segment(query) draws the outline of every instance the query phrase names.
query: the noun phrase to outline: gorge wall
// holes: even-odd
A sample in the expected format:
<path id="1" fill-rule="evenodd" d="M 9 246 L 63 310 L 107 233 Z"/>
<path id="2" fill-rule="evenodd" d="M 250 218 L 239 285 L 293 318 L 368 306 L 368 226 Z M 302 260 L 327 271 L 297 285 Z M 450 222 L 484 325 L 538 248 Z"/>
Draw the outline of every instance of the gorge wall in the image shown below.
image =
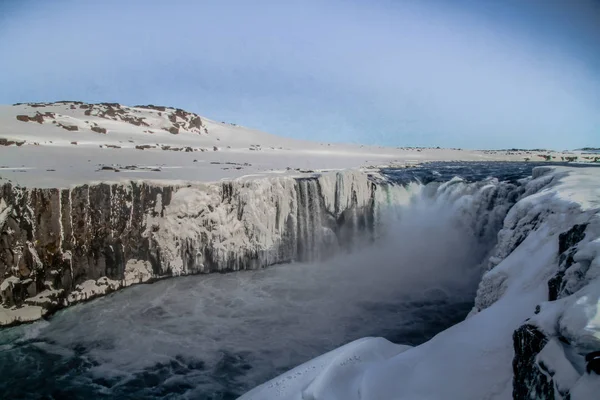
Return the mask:
<path id="1" fill-rule="evenodd" d="M 499 242 L 489 260 L 488 269 L 480 284 L 473 314 L 486 309 L 504 297 L 515 296 L 516 291 L 533 292 L 537 289 L 531 282 L 543 283 L 541 294 L 536 306 L 529 309 L 529 315 L 512 334 L 513 355 L 512 362 L 512 399 L 560 399 L 583 400 L 596 398 L 600 387 L 600 280 L 600 197 L 598 197 L 597 174 L 586 175 L 580 171 L 567 173 L 546 168 L 535 168 L 534 178 L 525 186 L 525 197 L 510 210 L 498 235 Z M 539 258 L 547 257 L 549 262 L 543 262 L 535 273 L 537 260 L 523 258 L 510 269 L 503 266 L 502 261 L 508 258 L 519 246 L 547 240 L 549 254 L 538 254 Z M 522 275 L 520 282 L 514 279 L 518 272 Z M 528 250 L 529 256 L 536 256 L 535 252 Z"/>
<path id="2" fill-rule="evenodd" d="M 391 201 L 392 185 L 356 170 L 305 177 L 283 177 L 190 184 L 163 184 L 155 182 L 102 183 L 78 186 L 67 189 L 47 189 L 21 188 L 6 184 L 0 187 L 0 291 L 1 297 L 0 326 L 38 319 L 60 308 L 134 284 L 170 276 L 261 268 L 278 263 L 319 260 L 335 254 L 338 249 L 351 247 L 359 240 L 373 236 L 380 205 Z"/>
<path id="3" fill-rule="evenodd" d="M 549 399 L 582 400 L 595 398 L 600 390 L 600 320 L 598 312 L 600 286 L 597 279 L 600 275 L 600 220 L 597 215 L 587 213 L 587 218 L 582 218 L 569 228 L 558 235 L 558 250 L 556 254 L 556 269 L 548 281 L 547 288 L 547 301 L 541 303 L 535 308 L 534 315 L 513 333 L 514 356 L 513 363 L 513 399 Z"/>

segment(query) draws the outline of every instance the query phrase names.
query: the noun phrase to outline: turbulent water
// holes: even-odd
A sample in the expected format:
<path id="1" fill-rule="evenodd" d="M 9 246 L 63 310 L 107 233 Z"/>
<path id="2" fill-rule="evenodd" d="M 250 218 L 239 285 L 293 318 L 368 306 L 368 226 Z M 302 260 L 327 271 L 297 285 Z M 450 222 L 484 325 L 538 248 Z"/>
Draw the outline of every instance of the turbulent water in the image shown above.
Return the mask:
<path id="1" fill-rule="evenodd" d="M 397 182 L 404 184 L 417 180 L 424 184 L 432 182 L 444 182 L 456 176 L 460 177 L 471 182 L 480 181 L 492 177 L 498 178 L 500 180 L 515 183 L 520 179 L 531 175 L 533 167 L 550 165 L 555 166 L 584 167 L 596 166 L 596 164 L 587 164 L 547 162 L 429 162 L 412 168 L 402 169 L 385 169 L 383 172 Z"/>
<path id="2" fill-rule="evenodd" d="M 354 339 L 365 336 L 383 336 L 395 342 L 416 345 L 461 320 L 471 308 L 475 289 L 481 273 L 479 266 L 494 243 L 495 235 L 504 215 L 518 194 L 517 180 L 531 174 L 532 163 L 478 163 L 474 164 L 434 163 L 419 168 L 384 171 L 400 184 L 417 181 L 430 184 L 418 193 L 414 203 L 389 213 L 385 236 L 372 245 L 366 245 L 326 263 L 281 265 L 263 270 L 168 279 L 151 285 L 141 285 L 59 312 L 49 320 L 0 331 L 0 392 L 3 398 L 164 398 L 233 399 L 253 387 L 305 361 Z M 456 174 L 472 182 L 494 176 L 500 179 L 471 183 L 450 180 Z"/>

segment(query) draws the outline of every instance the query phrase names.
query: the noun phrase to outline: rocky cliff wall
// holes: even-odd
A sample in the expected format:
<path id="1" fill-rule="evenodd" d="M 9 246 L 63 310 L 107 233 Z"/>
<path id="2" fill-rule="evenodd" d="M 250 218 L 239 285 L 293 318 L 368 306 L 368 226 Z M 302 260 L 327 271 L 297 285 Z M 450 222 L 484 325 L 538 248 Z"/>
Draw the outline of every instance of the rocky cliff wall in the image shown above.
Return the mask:
<path id="1" fill-rule="evenodd" d="M 513 334 L 515 355 L 513 361 L 514 376 L 513 383 L 513 399 L 562 399 L 583 400 L 596 398 L 600 389 L 600 320 L 598 311 L 600 290 L 600 220 L 599 215 L 592 215 L 558 235 L 558 251 L 556 255 L 555 271 L 548 281 L 548 298 L 538 306 L 531 317 Z"/>
<path id="2" fill-rule="evenodd" d="M 525 186 L 521 200 L 510 210 L 498 235 L 498 243 L 488 263 L 487 272 L 480 283 L 472 314 L 485 310 L 504 296 L 514 296 L 515 291 L 535 292 L 538 287 L 526 281 L 545 283 L 538 306 L 530 310 L 530 316 L 513 332 L 512 393 L 513 399 L 560 399 L 583 400 L 596 398 L 600 384 L 600 215 L 595 192 L 590 196 L 594 201 L 584 206 L 587 187 L 596 190 L 593 182 L 588 186 L 574 180 L 570 183 L 568 175 L 545 168 L 535 168 L 533 178 Z M 502 263 L 523 243 L 535 249 L 534 243 L 548 240 L 552 245 L 553 252 L 548 259 L 552 260 L 535 274 L 521 282 L 516 282 L 517 271 L 501 267 Z M 514 266 L 524 274 L 537 260 L 522 258 Z M 532 252 L 531 257 L 542 256 Z"/>
<path id="3" fill-rule="evenodd" d="M 382 202 L 394 201 L 389 184 L 382 180 L 376 181 L 356 170 L 300 178 L 284 177 L 226 181 L 220 183 L 173 185 L 145 182 L 89 184 L 66 189 L 42 189 L 20 188 L 7 184 L 0 187 L 0 326 L 38 319 L 57 309 L 134 284 L 170 276 L 261 268 L 278 263 L 321 260 L 343 248 L 351 248 L 361 240 L 372 237 Z"/>

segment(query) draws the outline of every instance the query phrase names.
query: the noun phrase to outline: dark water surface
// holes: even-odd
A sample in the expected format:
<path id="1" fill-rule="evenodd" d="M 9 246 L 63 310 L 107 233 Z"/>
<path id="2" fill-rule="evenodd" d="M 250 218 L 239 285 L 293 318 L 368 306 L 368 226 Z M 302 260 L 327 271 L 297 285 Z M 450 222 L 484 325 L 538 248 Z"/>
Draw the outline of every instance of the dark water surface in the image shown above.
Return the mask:
<path id="1" fill-rule="evenodd" d="M 582 167 L 600 167 L 600 164 L 567 163 L 563 162 L 499 162 L 434 162 L 424 163 L 415 167 L 400 169 L 384 169 L 383 173 L 395 181 L 399 183 L 405 184 L 416 180 L 424 184 L 431 182 L 445 182 L 457 176 L 471 182 L 478 181 L 491 177 L 497 178 L 502 181 L 507 181 L 515 183 L 520 179 L 531 175 L 534 168 L 540 166 L 557 166 Z"/>
<path id="2" fill-rule="evenodd" d="M 260 383 L 302 362 L 359 337 L 377 335 L 411 344 L 417 344 L 433 336 L 439 329 L 457 323 L 472 306 L 468 298 L 458 302 L 442 291 L 432 293 L 426 298 L 419 296 L 398 296 L 392 301 L 379 300 L 370 294 L 343 306 L 330 303 L 324 294 L 333 282 L 311 282 L 311 287 L 290 288 L 289 279 L 302 279 L 310 267 L 294 266 L 295 272 L 282 271 L 286 266 L 263 272 L 179 278 L 136 287 L 58 313 L 50 320 L 10 329 L 0 333 L 0 366 L 2 398 L 167 398 L 232 399 Z"/>

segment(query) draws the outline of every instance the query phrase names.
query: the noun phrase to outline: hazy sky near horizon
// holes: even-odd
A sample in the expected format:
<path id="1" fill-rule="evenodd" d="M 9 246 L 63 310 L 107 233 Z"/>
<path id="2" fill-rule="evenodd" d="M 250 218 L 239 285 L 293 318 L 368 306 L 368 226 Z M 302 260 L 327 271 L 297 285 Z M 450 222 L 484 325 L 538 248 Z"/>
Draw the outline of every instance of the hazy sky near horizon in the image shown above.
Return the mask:
<path id="1" fill-rule="evenodd" d="M 280 0 L 164 1 L 0 0 L 0 103 L 65 100 L 106 101 L 128 104 L 156 104 L 180 107 L 216 120 L 232 122 L 280 135 L 320 141 L 354 142 L 398 146 L 432 146 L 478 148 L 539 147 L 563 149 L 600 145 L 600 0 L 455 0 L 371 0 Z"/>

